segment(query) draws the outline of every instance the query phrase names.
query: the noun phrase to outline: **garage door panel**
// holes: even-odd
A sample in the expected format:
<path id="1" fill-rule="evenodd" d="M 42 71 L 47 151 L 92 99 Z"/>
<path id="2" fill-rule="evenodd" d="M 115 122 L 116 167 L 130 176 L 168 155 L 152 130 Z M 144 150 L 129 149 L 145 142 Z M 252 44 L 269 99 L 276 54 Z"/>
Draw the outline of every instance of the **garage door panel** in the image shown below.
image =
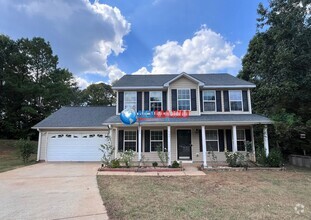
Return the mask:
<path id="1" fill-rule="evenodd" d="M 101 161 L 102 153 L 99 149 L 101 144 L 106 143 L 105 135 L 101 134 L 54 134 L 49 137 L 47 152 L 47 160 L 50 161 Z"/>

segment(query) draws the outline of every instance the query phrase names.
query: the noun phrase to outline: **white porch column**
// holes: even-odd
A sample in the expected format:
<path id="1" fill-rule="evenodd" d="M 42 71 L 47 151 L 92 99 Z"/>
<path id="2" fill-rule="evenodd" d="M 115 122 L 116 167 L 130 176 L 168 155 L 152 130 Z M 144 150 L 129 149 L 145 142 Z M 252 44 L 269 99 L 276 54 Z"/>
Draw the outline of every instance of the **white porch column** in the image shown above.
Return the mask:
<path id="1" fill-rule="evenodd" d="M 237 132 L 236 125 L 233 125 L 232 128 L 232 150 L 233 152 L 237 152 Z"/>
<path id="2" fill-rule="evenodd" d="M 269 154 L 269 147 L 268 138 L 267 125 L 264 125 L 263 133 L 264 143 L 264 147 L 266 155 L 267 158 Z"/>
<path id="3" fill-rule="evenodd" d="M 37 153 L 37 161 L 41 160 L 40 159 L 41 147 L 41 139 L 42 135 L 39 129 L 36 130 L 39 132 L 38 146 Z"/>
<path id="4" fill-rule="evenodd" d="M 171 127 L 169 126 L 167 126 L 167 140 L 168 156 L 168 164 L 170 167 L 171 163 Z"/>
<path id="5" fill-rule="evenodd" d="M 256 153 L 255 146 L 254 133 L 254 129 L 252 125 L 251 128 L 251 135 L 252 145 L 253 159 L 255 163 L 256 161 Z"/>
<path id="6" fill-rule="evenodd" d="M 119 136 L 118 132 L 118 128 L 115 128 L 115 137 L 114 135 L 115 139 L 114 141 L 115 151 L 115 160 L 117 158 L 118 150 L 118 137 L 119 139 L 118 134 Z"/>
<path id="7" fill-rule="evenodd" d="M 207 166 L 206 150 L 206 141 L 205 130 L 205 126 L 202 126 L 201 129 L 202 139 L 202 143 L 203 159 L 203 167 L 206 168 Z"/>
<path id="8" fill-rule="evenodd" d="M 142 140 L 141 135 L 141 126 L 138 126 L 138 159 L 140 162 L 141 158 L 141 151 L 142 143 L 140 142 L 142 142 L 141 138 Z"/>

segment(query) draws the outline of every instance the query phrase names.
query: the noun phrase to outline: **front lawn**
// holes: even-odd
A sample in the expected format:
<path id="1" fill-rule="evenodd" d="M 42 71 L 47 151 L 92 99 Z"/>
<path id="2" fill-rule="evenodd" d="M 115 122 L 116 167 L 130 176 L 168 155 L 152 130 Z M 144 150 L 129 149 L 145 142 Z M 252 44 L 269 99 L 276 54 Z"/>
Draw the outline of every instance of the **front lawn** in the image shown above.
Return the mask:
<path id="1" fill-rule="evenodd" d="M 311 215 L 311 170 L 301 169 L 297 172 L 296 170 L 282 171 L 254 171 L 238 172 L 234 171 L 228 172 L 207 172 L 206 176 L 161 177 L 133 176 L 98 176 L 98 183 L 101 195 L 109 215 L 110 219 L 310 219 Z M 302 208 L 302 204 L 304 207 L 304 212 L 299 212 Z M 294 210 L 297 204 L 297 211 Z"/>
<path id="2" fill-rule="evenodd" d="M 14 169 L 25 165 L 19 155 L 18 149 L 16 148 L 16 144 L 17 140 L 6 140 L 0 139 L 0 172 L 2 172 Z M 34 164 L 36 161 L 36 154 L 32 154 L 34 155 L 31 155 L 29 163 L 26 165 Z M 31 142 L 37 146 L 37 142 L 33 141 Z"/>

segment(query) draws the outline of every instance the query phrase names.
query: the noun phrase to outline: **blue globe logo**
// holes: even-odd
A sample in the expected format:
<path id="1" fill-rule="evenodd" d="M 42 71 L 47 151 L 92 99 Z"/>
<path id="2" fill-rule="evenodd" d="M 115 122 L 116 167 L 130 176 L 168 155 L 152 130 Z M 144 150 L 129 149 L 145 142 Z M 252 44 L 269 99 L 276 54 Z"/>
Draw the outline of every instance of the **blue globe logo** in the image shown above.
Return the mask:
<path id="1" fill-rule="evenodd" d="M 130 125 L 135 123 L 137 119 L 136 112 L 132 109 L 128 108 L 126 109 L 125 109 L 121 112 L 120 117 L 121 121 L 125 124 Z"/>

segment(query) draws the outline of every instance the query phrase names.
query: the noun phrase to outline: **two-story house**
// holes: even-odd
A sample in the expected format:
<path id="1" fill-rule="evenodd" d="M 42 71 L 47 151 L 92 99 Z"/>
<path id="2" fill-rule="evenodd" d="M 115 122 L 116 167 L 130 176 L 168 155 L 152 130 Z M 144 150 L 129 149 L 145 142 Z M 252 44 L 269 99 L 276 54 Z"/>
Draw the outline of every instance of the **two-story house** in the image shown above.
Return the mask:
<path id="1" fill-rule="evenodd" d="M 263 131 L 265 149 L 268 155 L 269 149 L 268 142 L 267 125 L 272 123 L 268 118 L 252 113 L 251 98 L 251 90 L 256 85 L 227 74 L 194 74 L 180 73 L 182 74 L 140 75 L 125 75 L 112 86 L 117 95 L 116 107 L 65 107 L 56 112 L 46 119 L 33 127 L 39 131 L 38 160 L 55 161 L 99 161 L 102 154 L 97 148 L 106 141 L 105 136 L 109 134 L 116 149 L 114 157 L 118 157 L 118 153 L 131 149 L 137 152 L 135 160 L 138 161 L 143 157 L 150 162 L 159 161 L 157 153 L 158 148 L 168 152 L 169 164 L 174 160 L 186 162 L 198 162 L 206 166 L 211 158 L 208 153 L 213 151 L 219 161 L 225 161 L 225 151 L 239 152 L 245 152 L 248 144 L 255 152 L 253 125 L 258 124 L 265 125 Z M 163 113 L 160 117 L 145 118 L 141 115 L 137 122 L 131 125 L 124 124 L 120 119 L 120 113 L 127 108 L 131 108 L 138 112 L 152 112 Z M 176 115 L 178 113 L 185 112 L 190 115 Z"/>

